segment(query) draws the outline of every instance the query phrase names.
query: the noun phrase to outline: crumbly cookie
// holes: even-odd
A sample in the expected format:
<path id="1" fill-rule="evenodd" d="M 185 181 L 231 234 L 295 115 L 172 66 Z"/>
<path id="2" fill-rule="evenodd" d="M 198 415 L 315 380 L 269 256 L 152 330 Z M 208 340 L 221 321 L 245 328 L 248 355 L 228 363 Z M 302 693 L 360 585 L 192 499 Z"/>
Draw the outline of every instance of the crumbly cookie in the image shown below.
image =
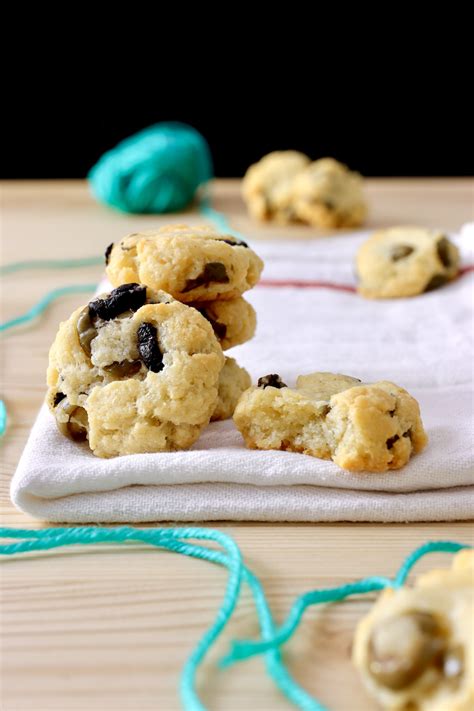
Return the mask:
<path id="1" fill-rule="evenodd" d="M 442 232 L 416 227 L 395 227 L 374 233 L 359 249 L 356 260 L 359 293 L 368 298 L 389 298 L 413 296 L 440 287 L 454 278 L 459 270 L 459 250 Z"/>
<path id="2" fill-rule="evenodd" d="M 331 158 L 325 158 L 313 162 L 295 177 L 292 188 L 292 203 L 296 217 L 300 220 L 316 227 L 329 228 L 356 227 L 363 223 L 367 213 L 367 207 L 363 192 L 363 181 L 360 174 L 349 170 L 346 166 Z"/>
<path id="3" fill-rule="evenodd" d="M 292 189 L 294 178 L 310 162 L 308 157 L 300 152 L 288 150 L 273 152 L 265 156 L 258 162 L 250 166 L 243 179 L 242 188 L 243 197 L 252 216 L 260 220 L 268 220 L 272 219 L 282 223 L 291 222 L 295 217 L 292 205 Z"/>
<path id="4" fill-rule="evenodd" d="M 385 710 L 400 711 L 411 708 L 420 711 L 470 711 L 474 706 L 474 552 L 467 549 L 457 554 L 450 569 L 432 571 L 418 578 L 413 588 L 387 589 L 382 593 L 370 612 L 358 625 L 353 646 L 353 660 L 368 691 Z"/>
<path id="5" fill-rule="evenodd" d="M 107 275 L 114 286 L 129 282 L 139 282 L 154 289 L 163 290 L 182 302 L 207 301 L 218 299 L 235 299 L 257 283 L 264 263 L 246 243 L 230 235 L 224 235 L 207 226 L 191 227 L 184 225 L 171 225 L 157 229 L 131 234 L 106 250 Z"/>
<path id="6" fill-rule="evenodd" d="M 211 419 L 212 421 L 229 419 L 233 415 L 237 402 L 244 391 L 251 386 L 251 379 L 249 373 L 243 368 L 238 365 L 235 359 L 226 356 L 224 366 L 220 373 L 218 387 L 218 401 Z"/>
<path id="7" fill-rule="evenodd" d="M 358 380 L 349 376 L 327 373 L 315 373 L 297 378 L 296 389 L 288 388 L 275 373 L 260 379 L 258 385 L 244 392 L 235 410 L 234 420 L 249 448 L 286 450 L 308 454 L 325 459 L 333 459 L 340 467 L 353 471 L 381 472 L 402 467 L 413 454 L 423 450 L 427 440 L 421 420 L 417 401 L 404 390 L 391 382 L 381 381 L 374 384 L 363 384 Z"/>
<path id="8" fill-rule="evenodd" d="M 226 350 L 235 346 L 246 342 L 252 338 L 255 332 L 256 326 L 256 314 L 254 308 L 244 298 L 240 298 L 225 300 L 218 300 L 207 302 L 196 302 L 188 304 L 195 308 L 211 323 L 215 334 L 223 350 Z"/>
<path id="9" fill-rule="evenodd" d="M 61 432 L 75 440 L 86 440 L 96 456 L 105 457 L 142 452 L 168 451 L 189 447 L 207 424 L 216 406 L 218 381 L 225 359 L 211 326 L 197 311 L 173 299 L 170 295 L 133 283 L 123 285 L 79 308 L 60 327 L 49 356 L 47 401 Z"/>

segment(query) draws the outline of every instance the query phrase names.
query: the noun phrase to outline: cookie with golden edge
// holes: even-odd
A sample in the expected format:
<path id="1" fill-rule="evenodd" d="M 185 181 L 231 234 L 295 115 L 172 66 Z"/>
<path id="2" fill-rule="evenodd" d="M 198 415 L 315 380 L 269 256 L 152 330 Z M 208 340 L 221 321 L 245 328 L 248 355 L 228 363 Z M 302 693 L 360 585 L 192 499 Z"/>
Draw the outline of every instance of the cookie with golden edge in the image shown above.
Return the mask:
<path id="1" fill-rule="evenodd" d="M 177 224 L 128 235 L 116 244 L 109 246 L 106 252 L 106 274 L 114 286 L 129 282 L 139 282 L 155 290 L 163 290 L 184 303 L 236 299 L 258 282 L 264 263 L 245 242 L 230 235 L 222 234 L 210 227 L 201 226 L 193 227 Z"/>
<path id="2" fill-rule="evenodd" d="M 413 454 L 421 451 L 427 442 L 417 401 L 404 389 L 388 381 L 366 384 L 350 376 L 327 373 L 315 373 L 297 378 L 296 388 L 288 388 L 278 375 L 272 374 L 259 379 L 257 387 L 252 387 L 243 393 L 234 412 L 234 421 L 248 447 L 265 450 L 272 449 L 298 452 L 325 459 L 331 459 L 342 468 L 353 471 L 382 472 L 404 466 Z"/>

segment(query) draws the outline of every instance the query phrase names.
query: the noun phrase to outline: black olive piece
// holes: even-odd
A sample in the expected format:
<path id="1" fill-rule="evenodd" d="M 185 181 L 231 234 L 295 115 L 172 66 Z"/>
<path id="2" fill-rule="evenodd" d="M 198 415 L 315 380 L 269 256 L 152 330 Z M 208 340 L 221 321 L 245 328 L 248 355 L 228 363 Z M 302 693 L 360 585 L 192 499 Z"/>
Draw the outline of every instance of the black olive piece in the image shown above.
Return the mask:
<path id="1" fill-rule="evenodd" d="M 389 450 L 393 448 L 394 443 L 400 439 L 399 434 L 398 436 L 397 434 L 392 437 L 386 440 L 386 445 Z"/>
<path id="2" fill-rule="evenodd" d="M 158 334 L 156 327 L 149 323 L 142 323 L 137 332 L 138 351 L 142 360 L 148 369 L 156 373 L 161 371 L 164 367 L 163 360 L 163 355 L 159 347 L 157 336 Z"/>
<path id="3" fill-rule="evenodd" d="M 113 248 L 114 244 L 113 242 L 109 244 L 105 251 L 105 262 L 106 266 L 108 265 L 111 252 Z"/>
<path id="4" fill-rule="evenodd" d="M 258 379 L 258 387 L 264 389 L 267 387 L 274 387 L 280 389 L 288 386 L 283 382 L 278 374 L 269 374 Z"/>
<path id="5" fill-rule="evenodd" d="M 414 252 L 414 248 L 408 245 L 400 244 L 394 247 L 391 251 L 390 256 L 392 261 L 398 261 L 407 257 Z"/>
<path id="6" fill-rule="evenodd" d="M 433 276 L 425 287 L 424 292 L 428 292 L 436 289 L 440 287 L 445 285 L 449 280 L 445 275 L 441 274 L 436 274 L 438 275 Z"/>
<path id="7" fill-rule="evenodd" d="M 104 367 L 104 370 L 111 374 L 115 378 L 119 379 L 127 377 L 131 377 L 137 373 L 138 373 L 141 368 L 141 361 L 137 360 L 133 361 L 125 360 L 120 362 L 116 361 Z"/>
<path id="8" fill-rule="evenodd" d="M 53 403 L 53 407 L 56 407 L 66 396 L 65 394 L 61 392 L 57 392 L 54 397 Z"/>
<path id="9" fill-rule="evenodd" d="M 196 308 L 201 314 L 211 325 L 217 338 L 221 339 L 225 338 L 227 330 L 227 326 L 213 319 L 204 308 Z"/>
<path id="10" fill-rule="evenodd" d="M 450 247 L 448 239 L 446 237 L 442 237 L 437 243 L 437 250 L 438 256 L 443 265 L 447 268 L 451 267 L 450 251 L 449 247 Z"/>
<path id="11" fill-rule="evenodd" d="M 105 299 L 99 298 L 89 303 L 89 312 L 92 319 L 98 317 L 104 320 L 111 320 L 127 310 L 135 311 L 145 304 L 146 300 L 146 287 L 136 283 L 128 283 L 113 289 Z"/>
<path id="12" fill-rule="evenodd" d="M 224 283 L 228 283 L 229 281 L 225 265 L 219 262 L 211 262 L 206 264 L 200 275 L 194 279 L 187 280 L 185 288 L 183 289 L 183 293 L 190 291 L 199 286 L 208 286 L 211 282 Z"/>
<path id="13" fill-rule="evenodd" d="M 237 246 L 241 246 L 245 248 L 248 248 L 248 244 L 244 241 L 236 238 L 235 240 L 223 239 L 222 239 L 218 241 L 224 242 L 229 245 L 234 247 Z"/>

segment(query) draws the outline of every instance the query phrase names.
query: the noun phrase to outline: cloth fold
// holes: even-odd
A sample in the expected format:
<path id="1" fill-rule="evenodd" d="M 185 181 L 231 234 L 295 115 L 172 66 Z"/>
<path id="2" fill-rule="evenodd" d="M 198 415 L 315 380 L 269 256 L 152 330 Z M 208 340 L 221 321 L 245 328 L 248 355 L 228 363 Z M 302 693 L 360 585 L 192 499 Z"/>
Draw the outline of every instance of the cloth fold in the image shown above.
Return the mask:
<path id="1" fill-rule="evenodd" d="M 259 320 L 255 339 L 228 352 L 250 371 L 253 379 L 277 371 L 288 385 L 293 385 L 298 375 L 318 371 L 342 372 L 369 382 L 385 379 L 407 388 L 420 402 L 422 417 L 430 439 L 428 447 L 401 470 L 378 474 L 345 472 L 331 462 L 288 452 L 247 451 L 232 421 L 212 423 L 191 450 L 183 452 L 135 455 L 106 460 L 95 458 L 85 445 L 78 445 L 61 436 L 45 406 L 40 411 L 12 481 L 11 494 L 16 507 L 36 517 L 57 522 L 112 522 L 226 520 L 302 521 L 432 521 L 470 519 L 474 512 L 473 391 L 473 273 L 466 273 L 442 289 L 408 299 L 368 301 L 354 293 L 328 288 L 275 286 L 275 280 L 321 282 L 354 285 L 352 269 L 355 252 L 367 233 L 360 232 L 317 239 L 256 242 L 252 245 L 266 262 L 262 284 L 244 296 L 255 306 Z M 462 250 L 464 267 L 472 263 L 473 230 L 466 227 L 455 239 Z"/>

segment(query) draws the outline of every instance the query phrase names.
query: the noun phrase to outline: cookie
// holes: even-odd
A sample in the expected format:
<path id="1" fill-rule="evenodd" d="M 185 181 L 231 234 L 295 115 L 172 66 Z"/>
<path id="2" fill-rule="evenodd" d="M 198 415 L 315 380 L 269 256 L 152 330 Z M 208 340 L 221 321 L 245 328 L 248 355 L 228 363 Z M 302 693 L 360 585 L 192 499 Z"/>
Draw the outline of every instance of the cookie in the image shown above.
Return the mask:
<path id="1" fill-rule="evenodd" d="M 294 178 L 309 162 L 309 158 L 305 155 L 296 151 L 276 151 L 265 156 L 258 162 L 249 167 L 244 177 L 242 185 L 242 192 L 244 200 L 251 215 L 260 220 L 275 220 L 282 223 L 291 222 L 295 217 L 292 205 L 292 189 Z"/>
<path id="2" fill-rule="evenodd" d="M 328 373 L 316 373 L 298 377 L 296 389 L 288 388 L 278 375 L 273 374 L 260 379 L 258 385 L 244 392 L 235 410 L 234 420 L 248 447 L 265 450 L 272 449 L 294 451 L 325 459 L 331 459 L 342 468 L 354 471 L 381 472 L 402 467 L 412 455 L 422 450 L 428 441 L 421 420 L 417 401 L 403 389 L 392 383 L 383 381 L 372 384 L 363 384 L 354 377 Z"/>
<path id="3" fill-rule="evenodd" d="M 315 227 L 328 228 L 356 227 L 362 224 L 367 214 L 367 207 L 363 192 L 363 181 L 361 175 L 349 170 L 346 166 L 331 158 L 325 158 L 313 162 L 295 177 L 292 188 L 292 203 L 295 214 L 298 219 Z"/>
<path id="4" fill-rule="evenodd" d="M 79 308 L 60 327 L 49 356 L 47 402 L 62 433 L 77 441 L 87 441 L 95 456 L 106 457 L 143 452 L 169 451 L 190 447 L 207 424 L 216 406 L 218 381 L 224 358 L 210 323 L 194 309 L 180 303 L 164 292 L 157 292 L 142 285 L 125 284 Z"/>
<path id="5" fill-rule="evenodd" d="M 242 394 L 251 384 L 251 380 L 250 376 L 246 370 L 238 365 L 235 359 L 226 356 L 224 366 L 220 373 L 218 387 L 218 401 L 211 420 L 224 420 L 232 417 L 237 403 Z"/>
<path id="6" fill-rule="evenodd" d="M 382 593 L 370 612 L 358 625 L 353 646 L 353 661 L 369 694 L 386 710 L 415 709 L 419 711 L 470 711 L 474 706 L 474 640 L 473 631 L 474 609 L 474 552 L 466 550 L 457 554 L 450 569 L 432 571 L 418 578 L 413 588 L 387 589 Z"/>
<path id="7" fill-rule="evenodd" d="M 209 227 L 189 227 L 185 225 L 171 225 L 158 229 L 131 234 L 108 249 L 106 273 L 113 286 L 129 282 L 139 282 L 157 290 L 163 290 L 182 302 L 209 301 L 217 299 L 235 299 L 258 282 L 264 263 L 246 243 L 232 236 L 221 234 Z"/>
<path id="8" fill-rule="evenodd" d="M 442 232 L 416 227 L 395 227 L 374 233 L 359 249 L 356 260 L 359 293 L 368 298 L 385 298 L 408 297 L 438 288 L 457 276 L 459 269 L 459 250 Z"/>
<path id="9" fill-rule="evenodd" d="M 215 334 L 223 350 L 228 349 L 248 341 L 253 337 L 256 327 L 256 314 L 254 309 L 244 298 L 240 297 L 239 298 L 227 300 L 217 300 L 209 302 L 196 302 L 189 304 L 195 308 L 209 321 L 213 328 Z"/>

